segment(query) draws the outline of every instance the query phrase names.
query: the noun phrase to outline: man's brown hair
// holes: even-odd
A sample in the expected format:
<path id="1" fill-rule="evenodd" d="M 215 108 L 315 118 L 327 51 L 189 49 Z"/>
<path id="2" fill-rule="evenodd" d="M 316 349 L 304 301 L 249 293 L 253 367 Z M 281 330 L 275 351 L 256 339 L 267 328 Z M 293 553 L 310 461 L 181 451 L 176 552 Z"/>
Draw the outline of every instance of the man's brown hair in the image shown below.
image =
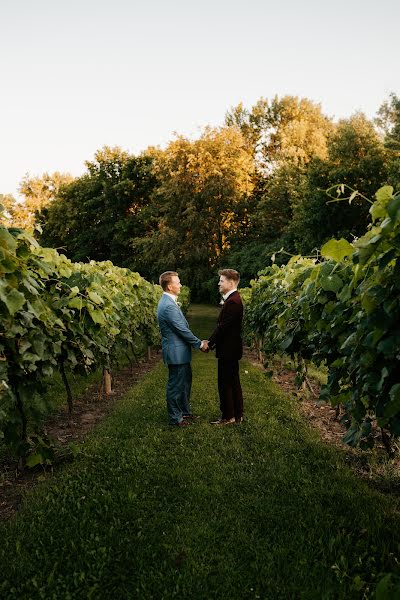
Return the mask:
<path id="1" fill-rule="evenodd" d="M 225 278 L 229 280 L 233 280 L 236 284 L 238 284 L 240 280 L 240 275 L 238 271 L 231 269 L 223 269 L 218 272 L 218 273 L 221 277 L 221 275 L 225 277 Z"/>
<path id="2" fill-rule="evenodd" d="M 174 276 L 178 276 L 178 272 L 169 271 L 165 271 L 167 272 L 162 273 L 159 278 L 159 283 L 163 290 L 166 291 L 169 284 Z"/>

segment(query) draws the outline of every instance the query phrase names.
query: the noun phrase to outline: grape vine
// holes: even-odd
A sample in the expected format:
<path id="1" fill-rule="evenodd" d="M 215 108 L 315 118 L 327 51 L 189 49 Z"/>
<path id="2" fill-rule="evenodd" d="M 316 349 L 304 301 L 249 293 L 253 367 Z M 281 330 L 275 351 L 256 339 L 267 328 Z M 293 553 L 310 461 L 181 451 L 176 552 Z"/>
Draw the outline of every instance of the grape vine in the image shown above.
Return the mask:
<path id="1" fill-rule="evenodd" d="M 321 399 L 344 407 L 346 412 L 344 419 L 348 429 L 344 439 L 348 444 L 371 448 L 374 442 L 372 427 L 373 422 L 394 437 L 400 436 L 400 193 L 394 193 L 392 187 L 385 186 L 376 193 L 376 199 L 370 206 L 371 223 L 365 235 L 351 243 L 343 239 L 329 241 L 321 248 L 321 258 L 292 257 L 286 265 L 279 267 L 274 265 L 264 270 L 243 295 L 246 301 L 245 324 L 248 340 L 259 343 L 265 355 L 286 354 L 295 357 L 300 368 L 308 361 L 328 367 L 328 382 L 321 389 Z"/>

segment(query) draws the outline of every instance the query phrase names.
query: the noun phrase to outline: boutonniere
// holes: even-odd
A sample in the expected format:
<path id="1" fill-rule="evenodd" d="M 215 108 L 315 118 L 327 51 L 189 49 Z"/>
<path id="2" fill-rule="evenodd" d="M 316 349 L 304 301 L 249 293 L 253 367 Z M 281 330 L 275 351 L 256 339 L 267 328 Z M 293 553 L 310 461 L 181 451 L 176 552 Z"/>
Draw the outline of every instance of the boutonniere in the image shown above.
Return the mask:
<path id="1" fill-rule="evenodd" d="M 182 303 L 178 301 L 176 302 L 179 308 L 183 307 L 182 306 Z"/>
<path id="2" fill-rule="evenodd" d="M 225 301 L 223 300 L 225 299 L 221 299 L 219 303 L 221 306 L 223 305 Z"/>

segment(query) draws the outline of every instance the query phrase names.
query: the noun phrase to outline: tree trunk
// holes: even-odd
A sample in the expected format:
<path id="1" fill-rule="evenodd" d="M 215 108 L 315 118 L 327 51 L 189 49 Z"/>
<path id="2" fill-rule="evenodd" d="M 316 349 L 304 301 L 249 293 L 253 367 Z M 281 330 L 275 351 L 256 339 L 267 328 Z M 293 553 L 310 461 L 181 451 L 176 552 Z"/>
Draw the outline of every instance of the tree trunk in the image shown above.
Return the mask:
<path id="1" fill-rule="evenodd" d="M 131 371 L 133 368 L 133 362 L 130 355 L 128 354 L 130 353 L 126 350 L 124 353 L 127 359 L 128 359 L 129 364 Z"/>
<path id="2" fill-rule="evenodd" d="M 60 371 L 65 388 L 66 389 L 68 406 L 69 410 L 69 414 L 71 415 L 73 411 L 73 399 L 71 389 L 65 372 L 64 361 L 60 361 Z"/>
<path id="3" fill-rule="evenodd" d="M 135 361 L 138 366 L 139 362 L 139 361 L 134 349 L 134 346 L 132 342 L 130 342 L 130 345 L 131 351 L 134 357 Z"/>
<path id="4" fill-rule="evenodd" d="M 391 438 L 389 434 L 382 428 L 381 429 L 381 438 L 386 450 L 389 457 L 392 457 L 394 454 L 394 450 L 391 442 Z"/>
<path id="5" fill-rule="evenodd" d="M 20 414 L 22 423 L 22 438 L 23 442 L 27 442 L 27 419 L 24 410 L 23 404 L 22 402 L 17 388 L 14 388 L 14 392 L 16 397 L 17 405 L 18 410 Z"/>

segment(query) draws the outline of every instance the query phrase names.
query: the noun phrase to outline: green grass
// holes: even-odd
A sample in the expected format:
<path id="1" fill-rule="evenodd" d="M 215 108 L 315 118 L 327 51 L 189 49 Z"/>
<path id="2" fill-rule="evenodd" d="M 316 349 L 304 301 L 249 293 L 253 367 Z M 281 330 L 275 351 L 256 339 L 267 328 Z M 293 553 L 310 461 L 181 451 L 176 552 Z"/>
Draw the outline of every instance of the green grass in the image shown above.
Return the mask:
<path id="1" fill-rule="evenodd" d="M 192 404 L 202 421 L 186 429 L 168 428 L 165 401 L 166 368 L 161 364 L 141 380 L 87 439 L 78 458 L 28 495 L 18 518 L 0 528 L 0 596 L 9 599 L 134 598 L 141 599 L 313 599 L 373 597 L 374 585 L 380 573 L 394 570 L 400 542 L 400 520 L 394 500 L 370 489 L 347 468 L 344 454 L 325 445 L 299 415 L 296 401 L 282 393 L 256 368 L 244 362 L 240 367 L 245 399 L 245 423 L 223 428 L 209 426 L 208 420 L 218 415 L 215 355 L 195 352 L 193 363 L 194 378 Z M 190 313 L 193 332 L 207 338 L 216 320 L 215 308 L 194 306 Z"/>

